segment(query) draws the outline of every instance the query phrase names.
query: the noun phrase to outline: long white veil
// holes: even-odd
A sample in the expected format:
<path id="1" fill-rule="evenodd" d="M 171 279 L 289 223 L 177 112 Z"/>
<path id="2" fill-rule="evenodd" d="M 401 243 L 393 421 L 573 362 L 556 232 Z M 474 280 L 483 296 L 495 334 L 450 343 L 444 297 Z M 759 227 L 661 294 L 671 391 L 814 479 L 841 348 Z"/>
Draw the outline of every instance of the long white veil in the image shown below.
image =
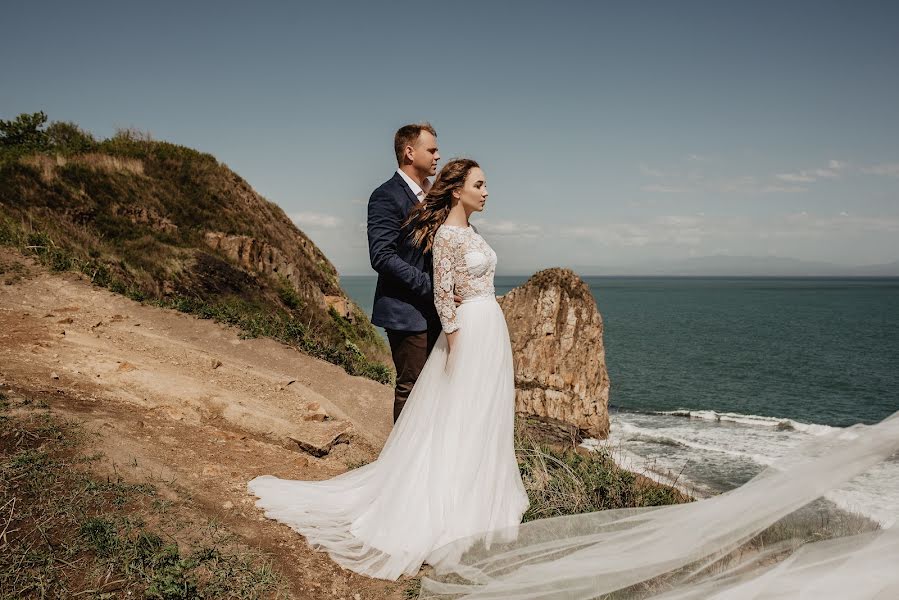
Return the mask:
<path id="1" fill-rule="evenodd" d="M 449 545 L 447 555 L 460 557 L 450 565 L 441 564 L 436 576 L 423 579 L 419 599 L 531 599 L 654 598 L 677 599 L 712 598 L 742 599 L 807 598 L 899 598 L 899 529 L 858 528 L 861 519 L 852 519 L 818 498 L 899 451 L 899 411 L 875 426 L 858 425 L 813 439 L 742 486 L 727 493 L 687 504 L 650 508 L 612 510 L 532 521 L 511 530 L 459 540 Z M 815 530 L 826 530 L 819 541 L 806 539 Z"/>

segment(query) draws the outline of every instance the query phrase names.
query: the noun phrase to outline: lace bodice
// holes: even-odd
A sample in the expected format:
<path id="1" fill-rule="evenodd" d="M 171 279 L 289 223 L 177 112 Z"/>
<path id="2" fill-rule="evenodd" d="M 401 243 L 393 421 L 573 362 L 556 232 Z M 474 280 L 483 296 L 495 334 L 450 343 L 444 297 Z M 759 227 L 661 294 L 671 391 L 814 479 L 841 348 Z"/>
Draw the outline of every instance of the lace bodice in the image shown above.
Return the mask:
<path id="1" fill-rule="evenodd" d="M 434 294 L 434 302 L 444 331 L 449 334 L 459 328 L 456 322 L 456 305 L 454 299 L 454 292 L 465 300 L 473 298 L 495 296 L 494 285 L 494 277 L 496 266 L 496 255 L 494 251 L 472 226 L 462 227 L 443 224 L 437 231 L 433 242 Z"/>

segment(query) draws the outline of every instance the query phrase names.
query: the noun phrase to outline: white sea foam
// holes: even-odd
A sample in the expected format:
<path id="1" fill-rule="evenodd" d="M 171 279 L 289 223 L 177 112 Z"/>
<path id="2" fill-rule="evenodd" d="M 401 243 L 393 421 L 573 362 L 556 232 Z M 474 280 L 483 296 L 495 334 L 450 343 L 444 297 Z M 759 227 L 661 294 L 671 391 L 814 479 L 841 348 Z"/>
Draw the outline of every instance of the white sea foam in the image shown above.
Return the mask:
<path id="1" fill-rule="evenodd" d="M 584 443 L 588 447 L 605 446 L 622 467 L 637 472 L 664 483 L 675 482 L 690 493 L 719 492 L 748 479 L 755 473 L 791 454 L 792 449 L 814 436 L 842 429 L 835 427 L 803 423 L 790 419 L 710 411 L 683 410 L 662 412 L 613 412 L 610 435 L 607 440 Z M 864 515 L 886 525 L 899 521 L 899 458 L 893 458 L 826 497 L 841 507 Z"/>
<path id="2" fill-rule="evenodd" d="M 736 457 L 749 459 L 760 465 L 767 466 L 776 463 L 776 458 L 762 454 L 737 450 L 727 447 L 704 443 L 689 439 L 670 435 L 661 435 L 654 430 L 640 427 L 627 422 L 620 422 L 622 434 L 632 440 L 647 440 L 652 442 L 718 453 Z"/>
<path id="3" fill-rule="evenodd" d="M 672 411 L 660 411 L 652 414 L 666 415 L 718 422 L 724 421 L 756 426 L 798 431 L 812 435 L 823 435 L 835 429 L 834 427 L 820 424 L 810 424 L 786 418 L 780 418 L 729 412 L 720 412 L 712 410 L 699 410 L 680 409 Z"/>

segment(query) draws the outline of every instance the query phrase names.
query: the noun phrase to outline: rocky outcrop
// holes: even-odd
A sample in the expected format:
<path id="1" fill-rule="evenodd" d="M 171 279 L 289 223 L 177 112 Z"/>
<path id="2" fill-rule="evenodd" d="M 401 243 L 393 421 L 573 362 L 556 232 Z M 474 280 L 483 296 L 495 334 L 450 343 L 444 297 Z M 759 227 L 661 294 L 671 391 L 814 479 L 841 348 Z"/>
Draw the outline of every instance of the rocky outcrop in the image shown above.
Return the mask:
<path id="1" fill-rule="evenodd" d="M 343 296 L 326 295 L 324 298 L 325 302 L 329 308 L 333 308 L 338 315 L 346 319 L 350 322 L 355 322 L 357 312 L 353 310 L 353 303 L 347 298 Z"/>
<path id="2" fill-rule="evenodd" d="M 266 242 L 248 236 L 230 235 L 219 232 L 206 232 L 204 238 L 210 248 L 225 256 L 244 269 L 250 272 L 281 276 L 305 299 L 326 310 L 333 308 L 341 316 L 353 322 L 356 316 L 351 301 L 343 295 L 326 295 L 316 286 L 311 285 L 304 269 L 297 266 L 278 248 Z"/>
<path id="3" fill-rule="evenodd" d="M 230 235 L 219 232 L 205 232 L 205 240 L 208 246 L 226 256 L 246 270 L 258 273 L 273 274 L 277 273 L 288 279 L 297 279 L 299 274 L 293 264 L 289 262 L 280 250 L 269 243 L 248 236 L 238 235 Z"/>
<path id="4" fill-rule="evenodd" d="M 139 206 L 124 206 L 119 204 L 115 204 L 110 207 L 111 212 L 117 216 L 122 216 L 128 218 L 132 223 L 142 225 L 147 225 L 155 231 L 162 232 L 175 232 L 179 227 L 166 217 L 159 214 L 155 209 Z"/>
<path id="5" fill-rule="evenodd" d="M 524 284 L 499 299 L 508 324 L 515 362 L 516 384 L 516 411 L 567 423 L 577 428 L 584 436 L 605 438 L 609 432 L 608 401 L 610 384 L 605 362 L 603 338 L 603 323 L 594 299 L 586 283 L 570 270 L 555 268 L 538 272 Z"/>

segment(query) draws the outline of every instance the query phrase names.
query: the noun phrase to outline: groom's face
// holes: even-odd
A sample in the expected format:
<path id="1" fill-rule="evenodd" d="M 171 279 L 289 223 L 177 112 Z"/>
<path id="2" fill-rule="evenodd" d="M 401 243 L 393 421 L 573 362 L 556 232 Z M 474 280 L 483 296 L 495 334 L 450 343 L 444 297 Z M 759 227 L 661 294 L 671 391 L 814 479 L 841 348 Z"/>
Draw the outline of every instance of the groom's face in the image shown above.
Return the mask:
<path id="1" fill-rule="evenodd" d="M 437 164 L 440 157 L 438 149 L 436 136 L 425 130 L 422 130 L 412 149 L 412 163 L 417 172 L 425 176 L 432 176 L 436 174 L 437 170 Z"/>

